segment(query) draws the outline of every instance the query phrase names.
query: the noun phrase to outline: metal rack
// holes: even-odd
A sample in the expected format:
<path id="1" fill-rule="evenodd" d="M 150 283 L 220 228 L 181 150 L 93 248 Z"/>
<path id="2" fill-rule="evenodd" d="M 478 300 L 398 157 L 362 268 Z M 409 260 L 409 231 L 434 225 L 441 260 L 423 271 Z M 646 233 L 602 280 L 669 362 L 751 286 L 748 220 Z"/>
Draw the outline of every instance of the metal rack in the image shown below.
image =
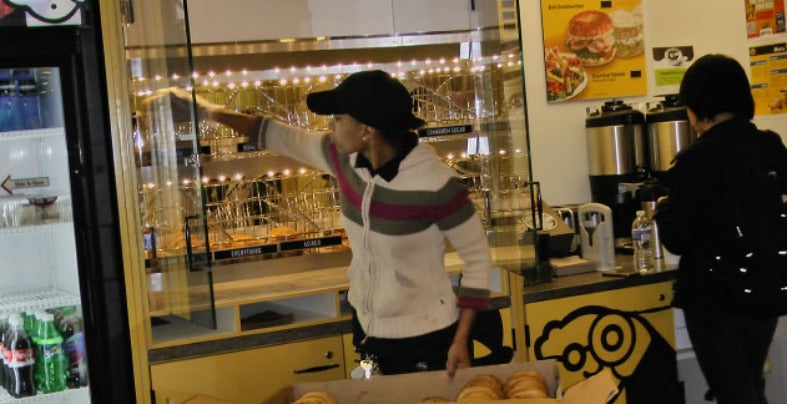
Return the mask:
<path id="1" fill-rule="evenodd" d="M 295 174 L 271 173 L 261 177 L 245 178 L 233 178 L 203 182 L 199 181 L 183 183 L 175 189 L 168 187 L 142 186 L 140 192 L 140 200 L 143 206 L 158 206 L 153 210 L 147 211 L 143 221 L 156 231 L 154 245 L 148 246 L 159 256 L 182 254 L 189 247 L 204 251 L 206 239 L 212 251 L 299 240 L 311 239 L 343 234 L 337 188 L 327 175 L 317 170 L 304 170 Z M 199 204 L 190 196 L 199 194 L 195 187 L 200 187 L 203 194 L 204 215 L 207 225 L 207 236 L 202 232 L 200 226 L 191 226 L 190 219 L 201 218 Z M 183 236 L 185 228 L 190 226 L 188 240 Z M 318 247 L 305 242 L 303 248 Z M 281 252 L 279 247 L 266 252 Z M 161 206 L 164 201 L 170 202 L 170 206 Z"/>

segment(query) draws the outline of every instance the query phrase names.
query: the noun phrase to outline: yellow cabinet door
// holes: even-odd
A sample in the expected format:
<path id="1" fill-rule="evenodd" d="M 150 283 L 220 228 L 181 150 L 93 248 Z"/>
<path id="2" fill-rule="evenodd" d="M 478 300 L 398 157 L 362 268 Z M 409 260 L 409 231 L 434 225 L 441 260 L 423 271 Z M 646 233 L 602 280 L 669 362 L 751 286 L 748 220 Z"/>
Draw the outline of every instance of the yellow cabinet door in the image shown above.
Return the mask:
<path id="1" fill-rule="evenodd" d="M 528 335 L 528 351 L 530 360 L 555 359 L 559 362 L 561 384 L 564 389 L 585 378 L 605 368 L 610 369 L 617 379 L 622 393 L 612 402 L 616 403 L 659 402 L 680 402 L 676 401 L 649 401 L 656 395 L 666 394 L 670 397 L 676 397 L 681 394 L 677 376 L 672 300 L 672 281 L 581 295 L 529 304 L 525 302 L 525 315 Z"/>
<path id="2" fill-rule="evenodd" d="M 282 388 L 292 384 L 343 379 L 345 374 L 343 350 L 341 336 L 331 337 L 253 349 L 151 365 L 151 379 L 157 402 L 171 404 L 180 404 L 200 394 L 237 404 L 250 403 L 259 404 L 263 399 L 271 396 Z"/>

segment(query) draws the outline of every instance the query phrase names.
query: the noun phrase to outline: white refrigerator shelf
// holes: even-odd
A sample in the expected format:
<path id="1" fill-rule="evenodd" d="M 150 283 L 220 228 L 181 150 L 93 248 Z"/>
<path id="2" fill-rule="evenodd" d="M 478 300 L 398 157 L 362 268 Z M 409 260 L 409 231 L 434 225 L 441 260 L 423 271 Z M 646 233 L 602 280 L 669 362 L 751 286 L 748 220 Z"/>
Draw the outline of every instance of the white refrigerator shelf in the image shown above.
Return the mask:
<path id="1" fill-rule="evenodd" d="M 22 139 L 39 138 L 51 136 L 62 136 L 65 132 L 63 127 L 57 127 L 53 128 L 50 128 L 27 130 L 10 131 L 0 132 L 0 140 Z"/>
<path id="2" fill-rule="evenodd" d="M 71 306 L 80 305 L 80 297 L 52 289 L 36 289 L 17 293 L 0 295 L 0 310 L 6 311 L 7 313 L 24 312 L 40 309 L 46 309 L 58 307 Z"/>
<path id="3" fill-rule="evenodd" d="M 0 404 L 11 403 L 27 404 L 31 403 L 42 404 L 58 404 L 81 403 L 89 402 L 89 390 L 88 386 L 83 388 L 75 389 L 69 389 L 59 392 L 44 394 L 38 394 L 34 396 L 21 398 L 14 398 L 3 389 L 0 389 Z"/>

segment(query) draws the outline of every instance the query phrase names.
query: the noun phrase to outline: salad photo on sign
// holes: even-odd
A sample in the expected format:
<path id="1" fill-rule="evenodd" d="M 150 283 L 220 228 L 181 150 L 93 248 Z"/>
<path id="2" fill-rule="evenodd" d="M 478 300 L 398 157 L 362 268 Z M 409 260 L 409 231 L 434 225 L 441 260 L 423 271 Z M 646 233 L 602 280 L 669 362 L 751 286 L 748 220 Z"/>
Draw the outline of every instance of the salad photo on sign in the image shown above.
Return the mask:
<path id="1" fill-rule="evenodd" d="M 542 0 L 542 20 L 544 39 L 547 102 L 553 103 L 571 100 L 607 98 L 647 94 L 647 83 L 643 73 L 645 68 L 643 22 L 641 0 L 620 0 L 602 1 L 578 0 L 572 1 Z"/>
<path id="2" fill-rule="evenodd" d="M 581 62 L 577 55 L 570 53 L 561 53 L 556 46 L 546 50 L 546 54 L 545 58 L 546 68 L 547 89 L 548 101 L 561 101 L 569 99 L 580 93 L 585 87 L 587 83 L 586 70 L 582 67 Z"/>

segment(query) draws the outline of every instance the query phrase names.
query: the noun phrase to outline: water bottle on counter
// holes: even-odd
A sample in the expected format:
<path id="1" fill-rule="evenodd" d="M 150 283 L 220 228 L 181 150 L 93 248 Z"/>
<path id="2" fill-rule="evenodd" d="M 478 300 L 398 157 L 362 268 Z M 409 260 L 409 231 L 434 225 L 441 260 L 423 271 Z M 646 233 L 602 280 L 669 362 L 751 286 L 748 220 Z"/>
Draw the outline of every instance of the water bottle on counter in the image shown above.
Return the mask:
<path id="1" fill-rule="evenodd" d="M 651 260 L 652 256 L 653 223 L 646 215 L 644 210 L 637 210 L 635 219 L 632 224 L 632 240 L 634 247 L 634 264 L 636 270 L 643 271 L 650 269 L 652 266 Z"/>

